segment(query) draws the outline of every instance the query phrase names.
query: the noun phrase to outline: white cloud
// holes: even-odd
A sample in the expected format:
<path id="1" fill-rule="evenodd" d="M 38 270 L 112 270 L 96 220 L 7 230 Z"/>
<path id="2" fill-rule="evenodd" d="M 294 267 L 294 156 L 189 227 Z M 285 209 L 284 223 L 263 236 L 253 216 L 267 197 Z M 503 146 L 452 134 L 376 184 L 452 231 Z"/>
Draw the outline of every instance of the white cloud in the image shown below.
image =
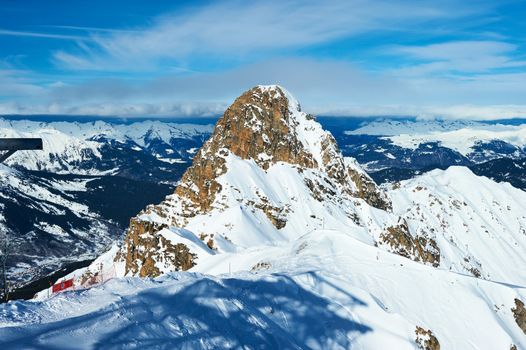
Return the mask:
<path id="1" fill-rule="evenodd" d="M 7 103 L 0 103 L 0 115 L 7 115 L 11 114 L 22 115 L 42 114 L 59 115 L 85 115 L 108 116 L 145 117 L 155 116 L 178 117 L 198 117 L 217 116 L 222 114 L 226 107 L 224 104 L 216 103 L 163 103 L 156 104 L 138 103 L 103 103 L 64 105 L 57 103 L 30 105 L 11 102 Z"/>
<path id="2" fill-rule="evenodd" d="M 193 55 L 209 55 L 222 58 L 227 57 L 231 60 L 248 60 L 250 55 L 300 48 L 376 30 L 399 30 L 412 28 L 428 21 L 459 17 L 480 10 L 455 3 L 455 11 L 449 11 L 450 1 L 435 2 L 431 1 L 421 1 L 417 2 L 401 0 L 394 1 L 378 0 L 374 1 L 358 0 L 332 1 L 225 1 L 181 13 L 173 13 L 159 18 L 148 28 L 135 28 L 136 32 L 113 33 L 109 35 L 98 33 L 93 35 L 94 45 L 82 46 L 78 52 L 57 51 L 54 57 L 58 64 L 69 69 L 122 70 L 153 69 L 163 59 L 185 59 Z"/>
<path id="3" fill-rule="evenodd" d="M 419 75 L 437 72 L 459 72 L 463 73 L 482 72 L 498 69 L 520 67 L 526 67 L 526 61 L 513 59 L 513 56 L 518 49 L 517 45 L 501 41 L 451 41 L 419 46 L 394 46 L 387 49 L 387 52 L 395 55 L 404 56 L 412 61 L 416 60 L 425 63 L 413 64 L 408 67 L 398 70 L 398 74 L 406 74 Z"/>
<path id="4" fill-rule="evenodd" d="M 455 120 L 459 119 L 478 120 L 492 120 L 522 118 L 526 118 L 526 105 L 490 105 L 486 106 L 474 105 L 430 106 L 403 105 L 405 106 L 393 105 L 391 106 L 351 106 L 339 109 L 321 108 L 315 108 L 311 112 L 322 115 L 335 116 L 380 117 L 405 116 L 410 117 L 416 117 L 419 119 L 450 119 Z"/>
<path id="5" fill-rule="evenodd" d="M 369 62 L 353 63 L 349 57 L 339 60 L 328 60 L 300 57 L 297 50 L 363 34 L 395 32 L 397 37 L 412 32 L 433 31 L 436 23 L 461 26 L 465 18 L 477 13 L 488 13 L 489 2 L 458 3 L 453 1 L 357 0 L 320 2 L 311 0 L 241 2 L 236 0 L 221 2 L 155 18 L 148 27 L 121 30 L 83 27 L 57 27 L 77 33 L 88 33 L 89 40 L 78 40 L 76 50 L 54 52 L 53 58 L 60 68 L 68 68 L 58 77 L 32 76 L 30 72 L 15 74 L 0 70 L 0 96 L 5 100 L 9 98 L 18 103 L 4 103 L 0 106 L 2 113 L 48 113 L 146 116 L 151 115 L 207 115 L 220 114 L 223 108 L 243 91 L 257 84 L 280 83 L 295 94 L 307 110 L 318 114 L 351 115 L 405 115 L 471 118 L 505 118 L 513 116 L 526 117 L 522 103 L 526 94 L 526 62 L 514 57 L 519 48 L 495 34 L 490 40 L 458 40 L 418 46 L 414 45 L 373 47 L 364 57 L 381 58 L 386 67 L 375 72 Z M 191 61 L 220 62 L 207 72 L 195 72 Z M 38 33 L 14 32 L 4 35 L 48 35 Z"/>
<path id="6" fill-rule="evenodd" d="M 31 37 L 38 38 L 56 39 L 63 40 L 85 41 L 90 39 L 89 37 L 76 35 L 58 34 L 50 33 L 34 32 L 20 31 L 8 30 L 0 29 L 0 35 L 7 36 Z"/>
<path id="7" fill-rule="evenodd" d="M 0 96 L 7 98 L 17 98 L 20 96 L 38 96 L 45 93 L 45 89 L 35 84 L 31 78 L 31 73 L 26 71 L 14 69 L 4 69 L 0 68 Z"/>
<path id="8" fill-rule="evenodd" d="M 514 101 L 521 101 L 526 92 L 526 74 L 498 74 L 473 76 L 466 80 L 411 77 L 401 78 L 395 75 L 366 73 L 350 63 L 333 61 L 290 58 L 266 61 L 221 72 L 180 76 L 175 75 L 139 82 L 124 80 L 95 80 L 85 84 L 76 85 L 56 84 L 47 88 L 47 102 L 32 106 L 21 102 L 17 105 L 4 106 L 4 114 L 9 107 L 12 113 L 48 113 L 147 116 L 154 115 L 189 116 L 220 115 L 226 106 L 245 90 L 255 85 L 278 83 L 290 90 L 299 100 L 306 111 L 321 115 L 346 115 L 365 116 L 406 115 L 428 117 L 483 119 L 493 119 L 517 117 L 526 117 L 526 108 Z"/>

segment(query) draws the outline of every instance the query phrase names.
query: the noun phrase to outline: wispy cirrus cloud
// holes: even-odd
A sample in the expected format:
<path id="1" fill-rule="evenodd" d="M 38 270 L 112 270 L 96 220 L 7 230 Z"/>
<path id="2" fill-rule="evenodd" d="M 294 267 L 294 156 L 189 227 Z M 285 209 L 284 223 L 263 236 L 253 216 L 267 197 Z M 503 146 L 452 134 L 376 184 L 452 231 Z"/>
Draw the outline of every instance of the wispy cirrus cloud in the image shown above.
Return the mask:
<path id="1" fill-rule="evenodd" d="M 514 57 L 518 51 L 518 45 L 502 41 L 469 41 L 461 40 L 436 43 L 427 45 L 411 46 L 393 46 L 386 49 L 388 53 L 393 55 L 404 56 L 413 62 L 409 67 L 405 67 L 399 71 L 399 73 L 424 74 L 439 72 L 448 72 L 465 73 L 484 72 L 499 69 L 526 67 L 526 60 L 518 59 Z"/>
<path id="2" fill-rule="evenodd" d="M 43 31 L 20 32 L 12 29 L 2 35 L 29 36 L 41 42 L 50 42 L 50 70 L 45 73 L 26 71 L 18 75 L 8 73 L 0 74 L 0 91 L 1 111 L 47 113 L 117 115 L 209 115 L 217 113 L 243 91 L 257 84 L 279 83 L 292 91 L 310 112 L 327 115 L 408 115 L 468 118 L 496 118 L 526 115 L 522 102 L 526 94 L 524 49 L 513 36 L 500 34 L 495 26 L 485 26 L 500 20 L 492 14 L 498 6 L 495 2 L 481 0 L 459 3 L 455 1 L 362 0 L 304 1 L 245 1 L 233 0 L 180 7 L 170 12 L 138 22 L 133 26 L 99 27 L 97 21 L 92 25 L 33 25 Z M 23 56 L 20 67 L 30 58 Z"/>
<path id="3" fill-rule="evenodd" d="M 255 1 L 251 2 L 227 1 L 180 13 L 176 12 L 159 17 L 150 27 L 135 28 L 134 32 L 114 33 L 107 35 L 96 34 L 89 46 L 80 47 L 77 52 L 57 51 L 54 56 L 58 65 L 69 69 L 114 70 L 126 69 L 136 70 L 153 68 L 164 59 L 184 60 L 192 56 L 211 55 L 216 58 L 232 60 L 249 60 L 256 54 L 260 57 L 268 53 L 287 52 L 294 49 L 316 45 L 360 34 L 382 30 L 402 31 L 436 20 L 458 18 L 481 10 L 485 6 L 475 7 L 456 5 L 456 11 L 449 11 L 450 0 L 439 3 L 428 1 L 383 1 L 348 0 L 323 2 L 313 1 Z"/>
<path id="4" fill-rule="evenodd" d="M 6 36 L 25 37 L 41 38 L 52 39 L 64 40 L 81 41 L 88 41 L 92 38 L 85 36 L 65 34 L 61 34 L 41 32 L 36 32 L 24 31 L 12 30 L 0 29 L 0 35 Z"/>
<path id="5" fill-rule="evenodd" d="M 131 29 L 113 28 L 94 27 L 86 26 L 59 25 L 47 25 L 41 27 L 56 29 L 72 30 L 77 31 L 91 33 L 103 32 L 104 33 L 137 33 L 140 31 Z"/>

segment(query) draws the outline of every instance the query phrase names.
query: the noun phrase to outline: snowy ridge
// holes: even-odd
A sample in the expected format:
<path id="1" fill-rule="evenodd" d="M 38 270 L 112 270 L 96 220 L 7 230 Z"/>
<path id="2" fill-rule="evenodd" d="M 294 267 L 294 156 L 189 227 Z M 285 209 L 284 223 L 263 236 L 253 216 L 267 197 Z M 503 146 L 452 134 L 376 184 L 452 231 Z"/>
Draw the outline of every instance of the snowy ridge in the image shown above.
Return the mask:
<path id="1" fill-rule="evenodd" d="M 236 169 L 217 178 L 223 189 L 215 209 L 206 215 L 200 215 L 189 221 L 186 228 L 194 232 L 200 232 L 204 227 L 208 235 L 213 235 L 219 249 L 222 250 L 225 238 L 242 247 L 269 244 L 277 244 L 322 226 L 342 229 L 357 226 L 351 219 L 352 209 L 340 204 L 341 197 L 351 201 L 351 197 L 341 187 L 337 192 L 321 201 L 314 201 L 305 181 L 320 182 L 329 186 L 316 170 L 305 170 L 299 174 L 296 168 L 285 163 L 277 163 L 264 172 L 254 161 L 246 161 L 230 154 L 226 159 L 227 168 Z M 257 204 L 266 206 L 271 210 L 275 208 L 275 216 L 286 220 L 285 226 L 279 229 L 270 221 L 264 212 L 256 209 Z M 227 252 L 231 245 L 227 244 L 224 248 Z M 354 199 L 358 202 L 364 202 L 360 199 Z"/>
<path id="2" fill-rule="evenodd" d="M 408 223 L 409 230 L 416 235 L 434 238 L 440 250 L 440 267 L 446 269 L 464 274 L 472 274 L 485 279 L 521 285 L 526 285 L 526 271 L 522 268 L 526 249 L 526 193 L 506 183 L 498 184 L 487 178 L 474 175 L 470 170 L 464 167 L 451 167 L 445 171 L 435 170 L 413 179 L 402 182 L 400 188 L 390 191 L 390 195 L 393 200 L 393 212 Z"/>

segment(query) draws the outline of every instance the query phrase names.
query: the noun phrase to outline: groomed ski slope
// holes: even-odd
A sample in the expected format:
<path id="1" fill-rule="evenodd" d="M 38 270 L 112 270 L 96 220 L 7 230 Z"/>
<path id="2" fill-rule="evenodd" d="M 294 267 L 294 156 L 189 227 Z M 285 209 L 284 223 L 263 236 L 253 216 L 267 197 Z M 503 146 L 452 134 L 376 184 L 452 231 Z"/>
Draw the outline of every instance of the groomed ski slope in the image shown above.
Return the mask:
<path id="1" fill-rule="evenodd" d="M 46 300 L 27 302 L 11 302 L 0 309 L 0 344 L 2 349 L 37 348 L 69 349 L 104 348 L 212 349 L 217 348 L 246 348 L 383 349 L 415 349 L 415 326 L 431 329 L 439 340 L 442 349 L 508 349 L 512 343 L 520 349 L 526 347 L 526 338 L 515 322 L 511 310 L 517 297 L 524 299 L 526 295 L 524 288 L 479 279 L 422 265 L 362 243 L 343 232 L 318 229 L 282 247 L 261 247 L 234 254 L 217 254 L 187 273 L 171 273 L 156 279 L 125 278 L 112 280 L 101 286 L 88 290 L 62 293 Z"/>

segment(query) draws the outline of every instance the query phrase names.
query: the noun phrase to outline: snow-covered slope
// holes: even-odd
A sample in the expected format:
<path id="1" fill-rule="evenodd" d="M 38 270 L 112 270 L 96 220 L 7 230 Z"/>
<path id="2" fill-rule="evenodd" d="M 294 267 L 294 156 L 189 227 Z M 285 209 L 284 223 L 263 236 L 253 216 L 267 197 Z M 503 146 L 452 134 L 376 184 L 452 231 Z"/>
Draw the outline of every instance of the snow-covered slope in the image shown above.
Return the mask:
<path id="1" fill-rule="evenodd" d="M 321 226 L 341 228 L 356 227 L 356 233 L 361 231 L 353 201 L 385 209 L 390 208 L 389 200 L 355 162 L 343 158 L 333 137 L 310 116 L 302 112 L 298 102 L 285 90 L 279 87 L 260 87 L 247 91 L 234 102 L 219 121 L 211 137 L 198 152 L 191 167 L 186 171 L 174 194 L 158 205 L 149 207 L 132 220 L 123 257 L 126 261 L 126 271 L 143 276 L 156 275 L 166 271 L 164 258 L 158 254 L 159 247 L 166 245 L 165 238 L 155 234 L 164 227 L 177 226 L 189 230 L 220 252 L 228 252 L 245 247 L 263 244 L 278 244 Z M 181 268 L 181 262 L 175 262 L 171 269 Z M 362 239 L 372 242 L 370 235 L 364 235 Z M 190 266 L 195 263 L 189 255 Z"/>
<path id="2" fill-rule="evenodd" d="M 409 231 L 415 236 L 433 240 L 440 252 L 439 267 L 464 274 L 471 274 L 485 279 L 521 285 L 526 285 L 526 275 L 524 253 L 526 249 L 526 192 L 517 189 L 506 183 L 498 184 L 488 178 L 476 176 L 466 167 L 451 167 L 445 171 L 436 170 L 394 186 L 400 188 L 389 191 L 393 202 L 393 213 L 400 217 L 399 221 L 407 224 Z"/>
<path id="3" fill-rule="evenodd" d="M 234 253 L 250 247 L 281 244 L 295 239 L 313 230 L 327 228 L 348 233 L 358 240 L 435 267 L 488 279 L 526 285 L 526 273 L 507 265 L 519 266 L 526 261 L 522 253 L 526 247 L 525 192 L 476 176 L 466 168 L 453 167 L 446 171 L 435 171 L 411 181 L 396 185 L 397 189 L 385 193 L 372 182 L 354 160 L 342 157 L 331 135 L 323 130 L 315 120 L 302 112 L 296 100 L 284 89 L 277 87 L 257 87 L 242 95 L 225 113 L 211 137 L 198 153 L 174 194 L 158 205 L 148 207 L 132 221 L 122 253 L 117 260 L 125 261 L 127 275 L 154 276 L 164 272 L 189 268 L 202 261 L 202 249 L 188 249 L 183 259 L 167 259 L 181 242 L 167 234 L 158 235 L 171 227 L 182 227 L 206 243 L 211 253 Z M 274 120 L 285 123 L 284 134 L 279 134 L 280 125 L 271 125 Z M 495 267 L 494 261 L 508 261 Z M 272 113 L 278 108 L 278 116 Z"/>
<path id="4" fill-rule="evenodd" d="M 202 272 L 169 274 L 153 280 L 134 278 L 114 279 L 99 287 L 87 290 L 63 293 L 40 301 L 10 303 L 0 308 L 0 343 L 4 349 L 34 347 L 64 349 L 144 347 L 149 348 L 248 348 L 377 349 L 438 349 L 434 347 L 418 347 L 417 338 L 423 346 L 429 329 L 440 343 L 441 349 L 509 349 L 513 343 L 520 349 L 526 347 L 525 337 L 514 318 L 515 298 L 525 300 L 526 292 L 523 288 L 479 279 L 426 266 L 383 251 L 355 239 L 343 232 L 328 230 L 316 230 L 292 242 L 277 247 L 253 248 L 237 254 L 218 254 L 193 270 Z"/>
<path id="5" fill-rule="evenodd" d="M 331 135 L 323 130 L 312 117 L 302 112 L 298 102 L 284 89 L 277 86 L 257 86 L 240 96 L 219 121 L 211 137 L 196 155 L 173 195 L 133 217 L 123 245 L 113 248 L 87 268 L 69 274 L 80 288 L 93 278 L 110 282 L 93 288 L 48 297 L 49 290 L 39 294 L 37 301 L 11 303 L 0 308 L 0 344 L 7 348 L 18 345 L 60 348 L 79 347 L 235 348 L 240 347 L 295 348 L 422 349 L 463 349 L 526 348 L 525 274 L 520 268 L 526 264 L 525 204 L 526 194 L 506 184 L 499 184 L 458 167 L 432 172 L 389 188 L 378 188 L 353 159 L 343 157 Z M 144 280 L 131 276 L 160 277 Z M 72 339 L 82 339 L 83 343 L 72 343 Z"/>

